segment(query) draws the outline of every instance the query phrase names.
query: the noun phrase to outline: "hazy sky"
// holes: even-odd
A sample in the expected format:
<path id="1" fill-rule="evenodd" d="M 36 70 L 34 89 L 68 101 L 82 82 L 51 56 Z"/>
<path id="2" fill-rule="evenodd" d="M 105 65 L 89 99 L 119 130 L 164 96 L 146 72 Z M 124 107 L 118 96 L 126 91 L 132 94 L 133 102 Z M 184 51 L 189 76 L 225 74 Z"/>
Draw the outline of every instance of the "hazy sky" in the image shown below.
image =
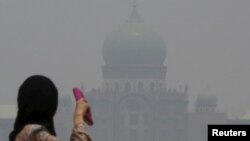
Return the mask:
<path id="1" fill-rule="evenodd" d="M 18 87 L 25 78 L 33 74 L 44 74 L 51 78 L 56 84 L 62 93 L 67 94 L 71 94 L 71 88 L 83 82 L 86 90 L 101 87 L 102 77 L 100 66 L 104 64 L 102 56 L 102 45 L 104 40 L 111 32 L 120 27 L 131 13 L 133 0 L 0 0 L 0 69 L 0 104 L 10 104 L 15 103 Z M 246 111 L 250 110 L 250 105 L 248 101 L 250 100 L 250 46 L 250 15 L 250 0 L 138 0 L 138 11 L 145 23 L 147 25 L 162 35 L 167 45 L 167 56 L 165 64 L 168 66 L 167 77 L 167 84 L 169 88 L 178 88 L 180 84 L 188 83 L 189 87 L 189 97 L 190 103 L 189 108 L 192 109 L 194 101 L 197 95 L 204 93 L 218 95 L 219 110 L 229 112 L 229 116 L 243 115 Z"/>

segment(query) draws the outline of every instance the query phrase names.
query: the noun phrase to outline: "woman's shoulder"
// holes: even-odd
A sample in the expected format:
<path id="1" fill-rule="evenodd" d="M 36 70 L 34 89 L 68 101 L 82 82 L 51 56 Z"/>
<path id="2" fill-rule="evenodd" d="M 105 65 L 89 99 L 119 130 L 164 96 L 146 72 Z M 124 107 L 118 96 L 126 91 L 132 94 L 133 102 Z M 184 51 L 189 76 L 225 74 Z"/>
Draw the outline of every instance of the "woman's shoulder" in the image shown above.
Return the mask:
<path id="1" fill-rule="evenodd" d="M 21 141 L 25 140 L 24 141 L 28 139 L 29 137 L 30 139 L 30 136 L 34 133 L 41 131 L 45 129 L 42 125 L 36 124 L 27 124 L 27 126 L 26 124 L 22 130 L 21 130 L 17 136 L 17 137 L 16 141 Z"/>
<path id="2" fill-rule="evenodd" d="M 37 124 L 28 124 L 23 128 L 24 132 L 25 132 L 29 134 L 30 134 L 41 131 L 41 130 L 45 130 L 45 127 L 41 125 Z"/>

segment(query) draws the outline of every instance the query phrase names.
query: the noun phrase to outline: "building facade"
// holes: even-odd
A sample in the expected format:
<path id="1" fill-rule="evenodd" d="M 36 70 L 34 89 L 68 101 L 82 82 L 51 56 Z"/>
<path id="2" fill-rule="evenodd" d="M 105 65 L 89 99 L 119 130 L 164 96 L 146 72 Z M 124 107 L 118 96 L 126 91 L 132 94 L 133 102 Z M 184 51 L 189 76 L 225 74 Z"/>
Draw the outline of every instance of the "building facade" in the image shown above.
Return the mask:
<path id="1" fill-rule="evenodd" d="M 217 97 L 213 95 L 209 94 L 203 94 L 198 96 L 195 105 L 195 111 L 193 112 L 189 112 L 188 117 L 188 141 L 207 141 L 207 132 L 208 132 L 207 128 L 209 124 L 228 124 L 228 120 L 227 113 L 221 112 L 218 111 L 217 106 Z"/>
<path id="2" fill-rule="evenodd" d="M 104 140 L 111 141 L 187 141 L 187 105 L 188 89 L 187 85 L 177 90 L 167 88 L 166 81 L 166 76 L 167 68 L 164 64 L 166 56 L 166 46 L 164 41 L 159 34 L 153 31 L 147 27 L 139 16 L 135 4 L 131 15 L 121 28 L 111 33 L 104 42 L 103 47 L 103 56 L 105 63 L 102 67 L 103 84 L 102 89 L 96 89 L 86 93 L 93 109 L 93 114 L 95 122 L 95 126 L 89 129 L 94 141 L 100 141 Z"/>

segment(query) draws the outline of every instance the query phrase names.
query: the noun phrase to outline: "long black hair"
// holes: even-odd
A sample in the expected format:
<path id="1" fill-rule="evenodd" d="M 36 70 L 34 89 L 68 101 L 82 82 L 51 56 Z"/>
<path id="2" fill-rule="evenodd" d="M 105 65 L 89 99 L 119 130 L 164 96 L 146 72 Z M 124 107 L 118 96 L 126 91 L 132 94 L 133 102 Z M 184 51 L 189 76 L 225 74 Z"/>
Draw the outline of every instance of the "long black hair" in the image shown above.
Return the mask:
<path id="1" fill-rule="evenodd" d="M 48 78 L 44 76 L 40 75 L 35 75 L 28 77 L 19 88 L 17 100 L 18 108 L 17 116 L 14 124 L 14 128 L 12 132 L 10 133 L 9 137 L 9 141 L 15 141 L 15 139 L 18 133 L 23 129 L 25 125 L 30 124 L 37 124 L 41 125 L 45 127 L 49 133 L 56 136 L 56 132 L 55 131 L 53 118 L 56 112 L 58 103 L 58 92 L 56 87 L 52 81 Z"/>

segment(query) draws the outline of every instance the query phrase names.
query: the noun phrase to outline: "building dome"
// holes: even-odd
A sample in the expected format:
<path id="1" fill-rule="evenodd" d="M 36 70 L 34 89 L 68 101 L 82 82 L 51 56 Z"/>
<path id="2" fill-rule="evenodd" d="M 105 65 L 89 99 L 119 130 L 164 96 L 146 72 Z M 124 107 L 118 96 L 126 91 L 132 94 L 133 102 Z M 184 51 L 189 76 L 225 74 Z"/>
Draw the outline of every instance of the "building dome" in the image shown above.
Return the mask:
<path id="1" fill-rule="evenodd" d="M 114 32 L 112 32 L 110 36 L 108 36 L 104 42 L 103 49 L 103 57 L 106 64 L 111 65 L 116 65 L 125 64 L 129 65 L 134 64 L 163 64 L 165 60 L 166 54 L 166 46 L 164 41 L 159 34 L 147 28 L 136 12 L 136 8 L 134 8 L 132 14 L 121 28 Z"/>

